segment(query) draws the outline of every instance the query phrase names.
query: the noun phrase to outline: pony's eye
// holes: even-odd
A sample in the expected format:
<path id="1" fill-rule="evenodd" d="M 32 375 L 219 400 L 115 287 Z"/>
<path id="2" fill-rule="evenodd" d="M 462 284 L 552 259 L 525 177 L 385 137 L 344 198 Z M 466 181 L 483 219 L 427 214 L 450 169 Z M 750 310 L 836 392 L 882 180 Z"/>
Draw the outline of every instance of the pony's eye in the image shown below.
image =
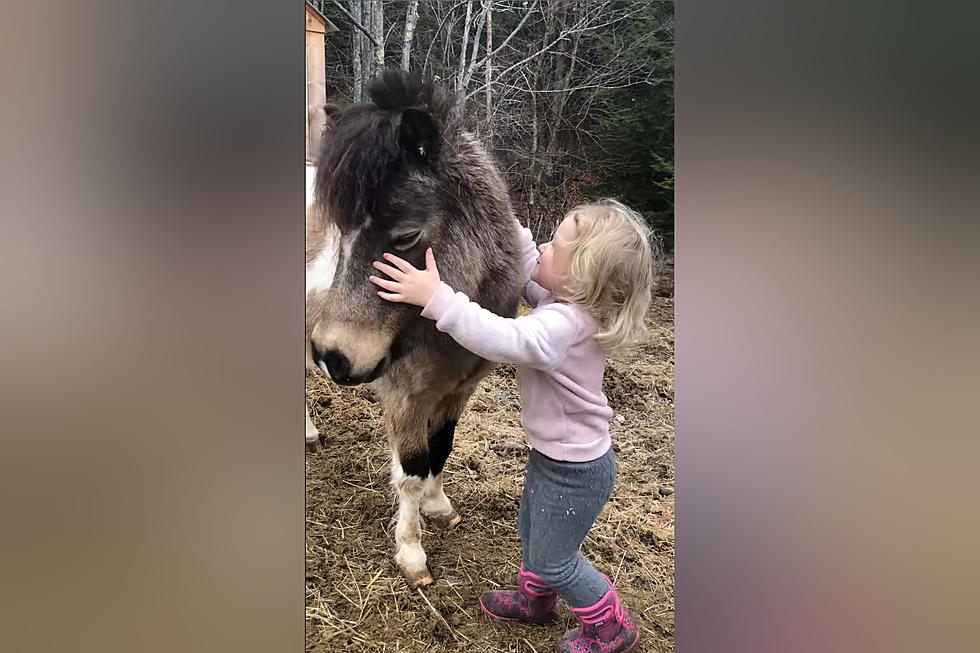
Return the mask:
<path id="1" fill-rule="evenodd" d="M 405 251 L 410 249 L 417 245 L 422 235 L 422 230 L 413 230 L 406 232 L 392 234 L 391 241 L 392 247 L 400 251 Z"/>

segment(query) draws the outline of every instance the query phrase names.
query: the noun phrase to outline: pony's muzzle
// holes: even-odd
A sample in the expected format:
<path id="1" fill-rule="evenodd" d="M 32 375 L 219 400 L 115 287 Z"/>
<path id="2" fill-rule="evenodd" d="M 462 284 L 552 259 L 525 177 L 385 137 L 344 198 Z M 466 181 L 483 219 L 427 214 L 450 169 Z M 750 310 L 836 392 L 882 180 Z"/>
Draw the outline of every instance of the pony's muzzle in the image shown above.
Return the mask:
<path id="1" fill-rule="evenodd" d="M 353 385 L 372 382 L 382 375 L 386 370 L 391 358 L 390 352 L 393 336 L 387 332 L 375 329 L 359 328 L 360 325 L 340 322 L 331 324 L 321 322 L 314 326 L 310 334 L 311 356 L 313 363 L 335 382 L 342 385 Z"/>
<path id="2" fill-rule="evenodd" d="M 387 357 L 383 357 L 368 374 L 352 374 L 350 361 L 341 351 L 334 349 L 328 350 L 321 355 L 314 346 L 313 355 L 317 365 L 324 372 L 335 382 L 341 385 L 355 385 L 372 382 L 378 378 L 385 370 L 387 362 Z"/>

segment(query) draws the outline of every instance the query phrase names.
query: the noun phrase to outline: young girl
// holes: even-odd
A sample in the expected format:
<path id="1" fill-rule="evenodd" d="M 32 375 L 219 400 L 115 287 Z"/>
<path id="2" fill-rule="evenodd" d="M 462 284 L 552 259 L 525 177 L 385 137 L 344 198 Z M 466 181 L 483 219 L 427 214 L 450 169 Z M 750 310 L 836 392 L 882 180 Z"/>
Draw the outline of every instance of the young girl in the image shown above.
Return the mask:
<path id="1" fill-rule="evenodd" d="M 597 571 L 580 553 L 581 544 L 612 492 L 617 472 L 608 429 L 612 412 L 602 391 L 604 357 L 646 335 L 643 319 L 651 297 L 653 262 L 646 228 L 636 213 L 614 200 L 606 200 L 574 208 L 559 225 L 552 242 L 541 245 L 539 256 L 529 230 L 521 228 L 525 279 L 524 296 L 534 309 L 529 315 L 510 320 L 487 311 L 441 282 L 431 248 L 427 251 L 424 271 L 389 253 L 373 265 L 390 278 L 370 277 L 383 299 L 423 306 L 422 315 L 437 322 L 435 326 L 477 355 L 493 361 L 515 363 L 522 404 L 522 421 L 531 449 L 518 518 L 522 557 L 517 589 L 486 592 L 480 600 L 484 612 L 493 619 L 545 624 L 558 616 L 557 598 L 561 595 L 583 626 L 567 632 L 556 650 L 615 652 L 630 650 L 638 641 L 638 630 L 623 606 L 609 578 Z"/>

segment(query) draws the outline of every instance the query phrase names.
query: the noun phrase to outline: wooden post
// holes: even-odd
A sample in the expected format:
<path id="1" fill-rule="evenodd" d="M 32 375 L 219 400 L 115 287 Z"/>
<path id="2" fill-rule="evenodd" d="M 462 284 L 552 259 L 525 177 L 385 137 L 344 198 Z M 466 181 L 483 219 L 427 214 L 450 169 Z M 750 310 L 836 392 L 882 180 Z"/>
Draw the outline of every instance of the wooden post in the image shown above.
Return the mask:
<path id="1" fill-rule="evenodd" d="M 325 90 L 325 69 L 324 36 L 327 27 L 307 7 L 306 16 L 306 100 L 307 109 L 306 124 L 306 161 L 313 161 L 318 157 L 321 136 L 326 123 L 326 117 L 323 107 L 326 101 Z"/>

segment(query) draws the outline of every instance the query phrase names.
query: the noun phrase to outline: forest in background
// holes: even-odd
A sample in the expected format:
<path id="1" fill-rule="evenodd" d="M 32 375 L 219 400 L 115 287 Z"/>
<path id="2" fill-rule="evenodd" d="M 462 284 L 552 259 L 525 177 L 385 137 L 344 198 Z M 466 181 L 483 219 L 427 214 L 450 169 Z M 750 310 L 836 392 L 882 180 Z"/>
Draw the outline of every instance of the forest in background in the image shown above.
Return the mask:
<path id="1" fill-rule="evenodd" d="M 674 205 L 673 102 L 674 33 L 673 0 L 604 1 L 586 0 L 317 0 L 310 3 L 339 28 L 326 37 L 326 101 L 342 106 L 362 99 L 367 82 L 381 70 L 394 67 L 417 70 L 454 92 L 465 124 L 481 137 L 506 179 L 518 217 L 534 231 L 536 238 L 546 238 L 572 205 L 604 196 L 616 197 L 641 212 L 668 254 L 673 250 Z"/>

